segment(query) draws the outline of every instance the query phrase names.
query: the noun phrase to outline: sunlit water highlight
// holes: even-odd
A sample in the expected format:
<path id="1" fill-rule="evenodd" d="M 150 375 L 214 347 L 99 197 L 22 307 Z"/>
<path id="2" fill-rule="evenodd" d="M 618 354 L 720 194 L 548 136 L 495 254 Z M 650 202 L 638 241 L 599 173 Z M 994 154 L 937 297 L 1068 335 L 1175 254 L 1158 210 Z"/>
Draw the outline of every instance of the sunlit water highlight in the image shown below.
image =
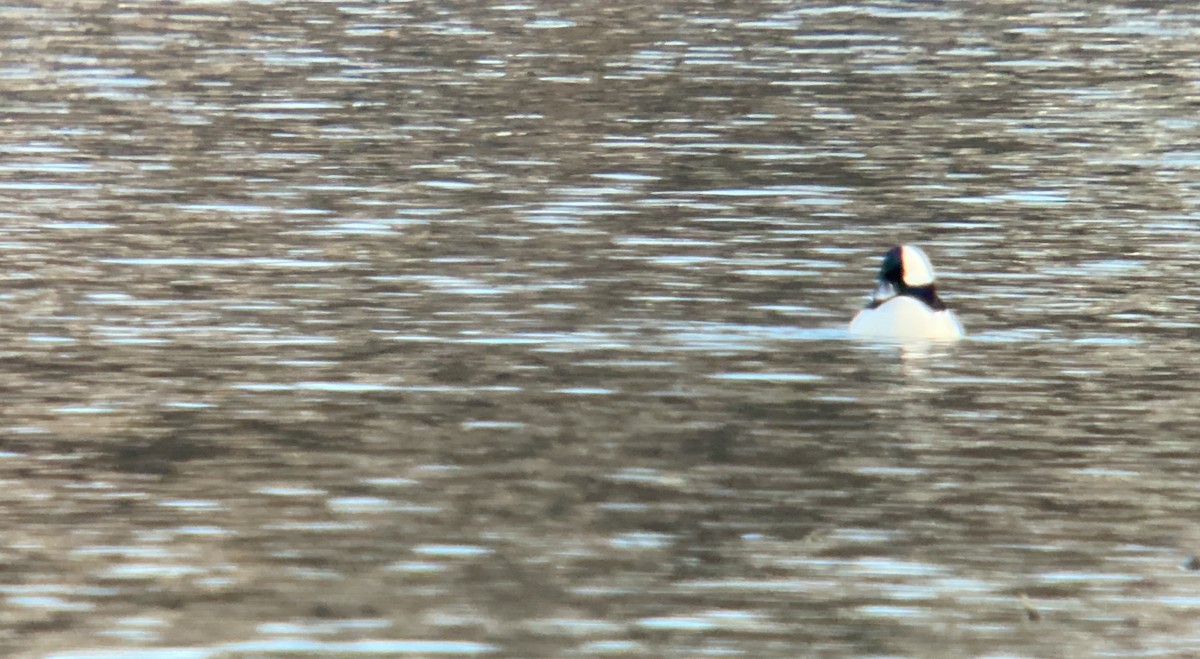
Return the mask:
<path id="1" fill-rule="evenodd" d="M 1197 13 L 1180 4 L 999 1 L 971 7 L 889 0 L 868 4 L 678 3 L 608 6 L 579 3 L 235 3 L 28 3 L 0 8 L 0 83 L 6 98 L 0 152 L 0 250 L 5 254 L 2 445 L 4 656 L 94 657 L 341 656 L 1161 656 L 1195 651 L 1199 535 L 1194 527 L 1197 408 L 1194 278 L 1199 243 Z M 845 324 L 868 297 L 880 253 L 898 241 L 921 243 L 969 337 L 951 346 L 852 341 Z"/>

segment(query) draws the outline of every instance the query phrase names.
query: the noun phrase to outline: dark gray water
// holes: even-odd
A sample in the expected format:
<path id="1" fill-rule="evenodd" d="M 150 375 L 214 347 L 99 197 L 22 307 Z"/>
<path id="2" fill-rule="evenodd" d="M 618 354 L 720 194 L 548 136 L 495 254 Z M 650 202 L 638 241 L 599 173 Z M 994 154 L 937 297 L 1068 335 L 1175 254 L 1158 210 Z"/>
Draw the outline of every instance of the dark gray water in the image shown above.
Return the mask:
<path id="1" fill-rule="evenodd" d="M 32 2 L 0 9 L 0 390 L 0 655 L 33 657 L 436 656 L 1169 656 L 1200 648 L 1200 571 L 1186 569 L 1200 547 L 1200 353 L 1195 274 L 1200 263 L 1200 14 L 1181 3 L 1115 2 L 511 2 Z M 844 326 L 868 294 L 879 254 L 901 239 L 925 246 L 971 339 L 952 346 L 898 347 L 849 340 Z"/>

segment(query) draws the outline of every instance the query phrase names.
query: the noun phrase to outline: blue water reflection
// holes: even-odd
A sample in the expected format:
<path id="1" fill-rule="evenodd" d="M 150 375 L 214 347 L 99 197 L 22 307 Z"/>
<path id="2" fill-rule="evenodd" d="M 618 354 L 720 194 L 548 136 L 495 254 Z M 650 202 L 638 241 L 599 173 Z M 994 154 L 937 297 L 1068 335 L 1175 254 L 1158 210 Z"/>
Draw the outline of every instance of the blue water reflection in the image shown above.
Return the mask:
<path id="1" fill-rule="evenodd" d="M 1197 248 L 1196 12 L 1177 4 L 1000 1 L 974 7 L 913 2 L 707 3 L 236 3 L 28 3 L 0 8 L 0 81 L 6 100 L 0 150 L 0 249 L 5 257 L 0 481 L 5 515 L 0 594 L 8 605 L 0 655 L 69 657 L 596 655 L 695 656 L 1137 656 L 1193 653 L 1197 548 L 1192 522 L 1197 416 L 1194 283 Z M 852 340 L 845 325 L 870 295 L 881 252 L 899 241 L 920 242 L 938 263 L 939 289 L 970 335 L 952 346 Z"/>

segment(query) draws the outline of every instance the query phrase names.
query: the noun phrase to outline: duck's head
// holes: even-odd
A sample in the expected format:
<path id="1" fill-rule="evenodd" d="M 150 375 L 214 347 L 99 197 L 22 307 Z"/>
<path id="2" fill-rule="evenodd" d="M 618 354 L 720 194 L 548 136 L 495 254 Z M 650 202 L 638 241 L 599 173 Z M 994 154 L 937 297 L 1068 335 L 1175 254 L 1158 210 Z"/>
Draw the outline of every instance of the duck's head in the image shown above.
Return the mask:
<path id="1" fill-rule="evenodd" d="M 892 248 L 885 254 L 878 278 L 879 285 L 874 294 L 875 301 L 880 302 L 897 295 L 910 294 L 913 289 L 921 289 L 934 286 L 934 271 L 928 258 L 919 247 L 903 244 Z"/>

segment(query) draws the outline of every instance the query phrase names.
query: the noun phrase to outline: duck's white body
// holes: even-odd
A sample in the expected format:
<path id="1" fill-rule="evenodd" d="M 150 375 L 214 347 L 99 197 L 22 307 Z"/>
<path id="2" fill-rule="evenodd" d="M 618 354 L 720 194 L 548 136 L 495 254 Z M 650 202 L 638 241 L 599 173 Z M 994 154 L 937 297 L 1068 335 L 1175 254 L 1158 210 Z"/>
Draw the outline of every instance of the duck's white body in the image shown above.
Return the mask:
<path id="1" fill-rule="evenodd" d="M 962 325 L 936 294 L 932 264 L 922 250 L 912 245 L 900 245 L 889 250 L 885 256 L 878 278 L 878 286 L 868 307 L 860 311 L 850 323 L 849 332 L 854 335 L 873 338 L 910 339 L 956 339 L 964 336 Z"/>
<path id="2" fill-rule="evenodd" d="M 919 299 L 901 295 L 892 298 L 877 307 L 861 310 L 852 320 L 849 327 L 850 333 L 859 336 L 877 338 L 913 339 L 956 339 L 964 336 L 963 328 L 951 310 L 935 311 Z"/>

